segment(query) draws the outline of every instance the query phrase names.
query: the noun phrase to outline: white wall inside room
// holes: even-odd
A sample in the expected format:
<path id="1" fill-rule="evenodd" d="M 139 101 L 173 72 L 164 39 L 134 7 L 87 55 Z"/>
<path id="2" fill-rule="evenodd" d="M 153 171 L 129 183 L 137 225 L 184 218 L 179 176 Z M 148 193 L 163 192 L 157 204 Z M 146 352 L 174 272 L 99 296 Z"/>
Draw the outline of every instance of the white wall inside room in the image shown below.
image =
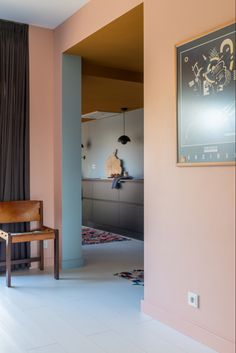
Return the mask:
<path id="1" fill-rule="evenodd" d="M 143 124 L 143 109 L 125 112 L 126 129 L 125 130 L 126 134 L 130 137 L 131 141 L 125 145 L 123 145 L 117 141 L 119 136 L 123 135 L 123 115 L 119 114 L 112 117 L 88 122 L 82 123 L 82 143 L 84 146 L 81 153 L 86 156 L 86 159 L 82 159 L 82 178 L 106 178 L 105 171 L 105 161 L 116 149 L 118 150 L 117 155 L 123 162 L 124 170 L 128 171 L 129 174 L 135 178 L 143 178 L 143 137 L 144 133 Z"/>

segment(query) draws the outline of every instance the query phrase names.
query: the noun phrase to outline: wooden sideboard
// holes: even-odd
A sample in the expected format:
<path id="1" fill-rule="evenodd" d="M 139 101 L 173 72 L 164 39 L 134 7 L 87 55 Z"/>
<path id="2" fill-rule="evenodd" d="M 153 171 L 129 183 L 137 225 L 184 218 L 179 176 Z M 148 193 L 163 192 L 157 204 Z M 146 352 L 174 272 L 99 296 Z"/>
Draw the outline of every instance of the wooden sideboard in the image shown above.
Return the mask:
<path id="1" fill-rule="evenodd" d="M 82 202 L 83 206 L 82 221 L 83 225 L 113 232 L 125 235 L 142 240 L 144 231 L 144 209 L 143 205 L 144 201 L 144 184 L 142 179 L 135 179 L 123 181 L 120 189 L 112 189 L 112 179 L 84 179 L 82 182 Z"/>

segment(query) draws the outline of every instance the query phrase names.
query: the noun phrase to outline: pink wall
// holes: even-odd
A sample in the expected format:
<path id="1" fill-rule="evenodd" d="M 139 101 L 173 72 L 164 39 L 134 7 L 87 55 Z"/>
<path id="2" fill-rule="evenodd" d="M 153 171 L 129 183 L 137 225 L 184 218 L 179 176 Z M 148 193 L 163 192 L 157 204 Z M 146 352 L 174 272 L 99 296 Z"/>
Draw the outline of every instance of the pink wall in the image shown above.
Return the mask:
<path id="1" fill-rule="evenodd" d="M 142 307 L 146 313 L 211 346 L 221 353 L 234 353 L 234 273 L 235 175 L 235 167 L 178 168 L 175 164 L 176 148 L 175 77 L 175 67 L 174 44 L 232 20 L 234 15 L 234 0 L 207 0 L 170 2 L 151 0 L 144 0 L 145 16 L 145 277 L 145 295 Z M 87 5 L 54 31 L 54 56 L 52 60 L 52 35 L 50 31 L 31 28 L 31 158 L 32 196 L 45 199 L 45 205 L 48 209 L 48 222 L 61 226 L 61 55 L 64 51 L 140 3 L 142 0 L 121 0 L 117 1 L 103 0 L 91 0 Z M 187 305 L 186 297 L 188 289 L 200 294 L 201 302 L 200 310 L 195 310 Z M 38 142 L 38 131 L 43 133 L 43 151 L 39 148 L 42 139 Z M 54 98 L 52 86 L 53 61 L 54 59 Z M 55 113 L 53 122 L 53 97 L 55 101 Z M 38 156 L 38 163 L 34 160 L 34 156 Z M 38 169 L 43 176 L 38 177 Z M 54 156 L 54 168 L 51 162 Z M 53 151 L 52 139 L 55 143 Z"/>
<path id="2" fill-rule="evenodd" d="M 145 294 L 142 307 L 145 312 L 213 347 L 223 353 L 234 352 L 234 329 L 235 275 L 234 271 L 235 211 L 235 167 L 176 168 L 176 110 L 175 87 L 175 44 L 209 30 L 234 19 L 235 9 L 235 0 L 227 0 L 223 3 L 218 0 L 199 0 L 198 2 L 182 0 L 170 3 L 165 1 L 145 0 L 145 101 L 145 233 Z M 200 294 L 200 311 L 187 306 L 187 291 L 192 291 Z"/>
<path id="3" fill-rule="evenodd" d="M 53 31 L 37 27 L 29 26 L 29 33 L 30 63 L 30 176 L 31 184 L 30 182 L 31 199 L 39 199 L 44 201 L 44 223 L 49 226 L 54 226 L 54 204 L 53 181 L 53 154 L 54 150 L 53 139 L 53 120 L 54 108 L 53 85 Z M 49 241 L 49 248 L 44 250 L 46 258 L 50 258 L 52 254 L 52 245 Z"/>

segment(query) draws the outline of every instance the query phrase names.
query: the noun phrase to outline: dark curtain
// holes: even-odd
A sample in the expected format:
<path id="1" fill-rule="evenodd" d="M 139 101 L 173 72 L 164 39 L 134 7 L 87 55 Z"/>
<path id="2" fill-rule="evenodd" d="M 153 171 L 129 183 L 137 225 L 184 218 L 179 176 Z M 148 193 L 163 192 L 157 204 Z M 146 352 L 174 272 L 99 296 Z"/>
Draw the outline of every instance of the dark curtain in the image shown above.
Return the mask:
<path id="1" fill-rule="evenodd" d="M 29 64 L 28 41 L 28 25 L 16 23 L 0 20 L 0 201 L 20 200 L 29 199 Z M 29 257 L 30 253 L 29 244 L 15 244 L 13 247 L 13 259 L 21 259 Z M 8 225 L 0 225 L 1 228 L 7 231 L 18 232 L 28 229 L 26 224 L 10 224 Z M 5 261 L 5 243 L 0 241 L 0 261 Z"/>

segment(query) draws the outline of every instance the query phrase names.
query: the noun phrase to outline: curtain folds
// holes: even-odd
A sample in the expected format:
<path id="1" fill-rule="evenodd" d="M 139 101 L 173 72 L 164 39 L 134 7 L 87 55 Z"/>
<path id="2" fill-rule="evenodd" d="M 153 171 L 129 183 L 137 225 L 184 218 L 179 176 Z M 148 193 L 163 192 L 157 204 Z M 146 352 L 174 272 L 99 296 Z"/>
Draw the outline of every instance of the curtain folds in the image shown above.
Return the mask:
<path id="1" fill-rule="evenodd" d="M 16 23 L 0 20 L 0 201 L 20 200 L 29 199 L 29 67 L 28 32 L 28 25 Z M 15 244 L 13 250 L 13 259 L 19 259 L 29 257 L 29 245 L 25 244 Z M 5 231 L 22 231 L 28 227 L 24 224 L 13 224 L 11 225 L 0 225 Z M 5 261 L 5 244 L 0 242 L 0 261 Z"/>

